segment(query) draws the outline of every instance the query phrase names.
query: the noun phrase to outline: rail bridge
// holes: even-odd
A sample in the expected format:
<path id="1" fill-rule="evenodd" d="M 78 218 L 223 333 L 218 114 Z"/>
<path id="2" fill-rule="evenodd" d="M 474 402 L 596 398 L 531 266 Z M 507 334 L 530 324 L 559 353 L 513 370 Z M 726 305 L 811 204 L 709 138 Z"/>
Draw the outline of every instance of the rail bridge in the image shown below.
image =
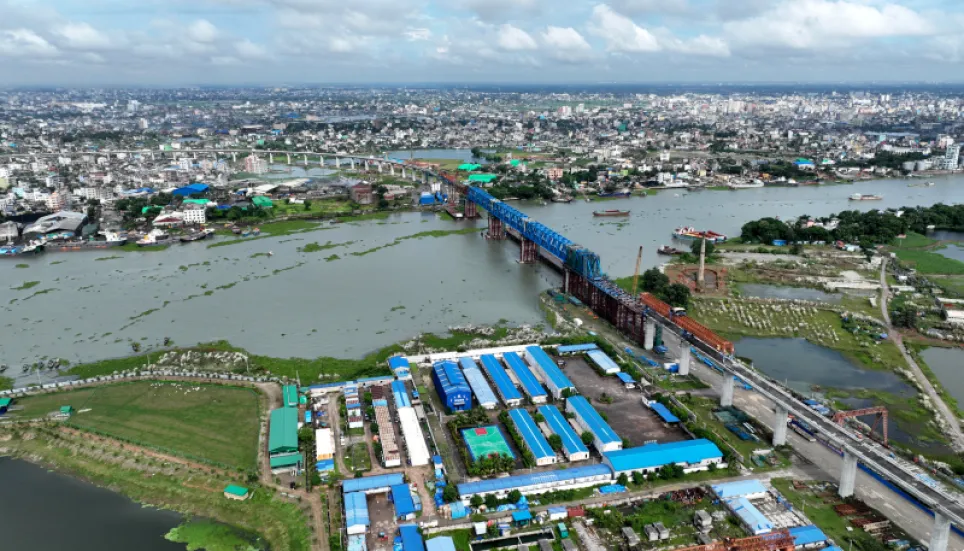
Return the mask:
<path id="1" fill-rule="evenodd" d="M 577 244 L 479 188 L 454 184 L 464 196 L 466 214 L 480 208 L 488 212 L 489 237 L 496 237 L 508 230 L 514 231 L 520 239 L 520 262 L 534 262 L 540 251 L 558 258 L 563 268 L 563 290 L 582 301 L 598 315 L 615 326 L 632 340 L 647 349 L 651 349 L 657 324 L 676 335 L 682 343 L 688 342 L 693 346 L 681 346 L 680 374 L 688 374 L 693 350 L 709 358 L 724 371 L 720 405 L 729 406 L 733 404 L 734 378 L 740 379 L 773 403 L 775 411 L 773 445 L 786 444 L 788 415 L 804 421 L 824 436 L 828 443 L 841 452 L 843 464 L 838 493 L 843 497 L 853 496 L 858 462 L 891 482 L 931 511 L 935 519 L 929 549 L 933 551 L 946 551 L 952 523 L 959 528 L 964 527 L 964 504 L 960 496 L 926 483 L 894 458 L 886 448 L 815 412 L 778 383 L 740 362 L 730 352 L 712 344 L 683 329 L 667 316 L 651 308 L 616 285 L 600 268 L 600 260 L 597 254 Z"/>

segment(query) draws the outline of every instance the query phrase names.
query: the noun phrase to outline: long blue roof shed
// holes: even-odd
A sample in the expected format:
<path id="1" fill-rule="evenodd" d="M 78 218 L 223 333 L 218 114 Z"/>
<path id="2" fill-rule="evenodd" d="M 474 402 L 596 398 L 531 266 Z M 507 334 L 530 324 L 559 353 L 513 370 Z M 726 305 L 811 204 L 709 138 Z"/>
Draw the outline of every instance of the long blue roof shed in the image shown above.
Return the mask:
<path id="1" fill-rule="evenodd" d="M 189 196 L 195 194 L 200 194 L 204 193 L 209 190 L 209 185 L 198 183 L 194 183 L 180 188 L 175 189 L 172 193 L 172 195 L 177 196 Z"/>
<path id="2" fill-rule="evenodd" d="M 726 502 L 736 516 L 737 515 L 753 535 L 759 535 L 768 533 L 773 530 L 773 525 L 748 499 L 741 497 Z"/>
<path id="3" fill-rule="evenodd" d="M 657 402 L 650 403 L 650 408 L 666 423 L 679 423 L 680 419 L 669 410 L 666 406 L 661 403 Z"/>
<path id="4" fill-rule="evenodd" d="M 598 346 L 594 343 L 585 343 L 587 344 L 563 345 L 558 346 L 557 350 L 557 354 L 564 355 L 584 353 L 589 351 L 598 349 Z"/>
<path id="5" fill-rule="evenodd" d="M 712 490 L 719 498 L 724 500 L 745 497 L 752 499 L 764 496 L 768 491 L 759 480 L 752 479 L 750 480 L 736 481 L 711 485 Z"/>
<path id="6" fill-rule="evenodd" d="M 365 532 L 370 523 L 366 494 L 362 492 L 345 493 L 344 502 L 346 514 L 345 526 L 349 534 L 356 534 Z"/>
<path id="7" fill-rule="evenodd" d="M 821 529 L 814 525 L 789 528 L 789 533 L 794 539 L 794 546 L 799 547 L 808 546 L 826 542 L 828 538 Z"/>
<path id="8" fill-rule="evenodd" d="M 546 392 L 528 367 L 516 353 L 512 352 L 508 352 L 504 354 L 504 359 L 519 380 L 525 392 L 534 403 L 545 403 L 547 396 Z"/>
<path id="9" fill-rule="evenodd" d="M 627 385 L 634 385 L 636 382 L 630 375 L 624 372 L 620 371 L 620 372 L 616 373 L 617 378 L 623 383 Z"/>
<path id="10" fill-rule="evenodd" d="M 565 389 L 575 389 L 574 385 L 556 364 L 540 346 L 528 346 L 525 351 L 526 358 L 531 366 L 541 372 L 548 388 L 556 399 L 562 398 L 562 394 Z"/>
<path id="11" fill-rule="evenodd" d="M 509 415 L 512 421 L 527 447 L 534 457 L 537 465 L 543 465 L 555 463 L 556 455 L 546 439 L 539 430 L 535 422 L 529 413 L 524 409 L 514 409 L 509 411 Z"/>
<path id="12" fill-rule="evenodd" d="M 406 358 L 401 356 L 396 356 L 389 358 L 388 363 L 390 368 L 395 375 L 400 378 L 410 378 L 411 368 L 410 364 Z"/>
<path id="13" fill-rule="evenodd" d="M 432 374 L 436 390 L 446 408 L 451 412 L 469 410 L 472 405 L 472 393 L 467 381 L 458 364 L 450 361 L 443 361 L 434 364 Z"/>
<path id="14" fill-rule="evenodd" d="M 535 486 L 539 486 L 547 490 L 569 483 L 573 483 L 582 480 L 596 481 L 597 484 L 611 482 L 613 474 L 610 468 L 602 463 L 577 467 L 518 475 L 481 481 L 458 484 L 458 491 L 463 500 L 467 499 L 473 495 L 483 493 L 491 493 L 508 492 L 514 489 L 521 489 Z"/>
<path id="15" fill-rule="evenodd" d="M 446 536 L 439 536 L 425 541 L 427 551 L 456 551 L 456 549 L 453 538 Z"/>
<path id="16" fill-rule="evenodd" d="M 723 455 L 719 448 L 712 442 L 706 439 L 692 440 L 659 444 L 650 444 L 638 447 L 604 453 L 604 460 L 613 470 L 617 474 L 639 471 L 654 471 L 666 465 L 675 464 L 697 465 L 707 461 L 716 460 L 721 461 Z"/>
<path id="17" fill-rule="evenodd" d="M 405 383 L 402 381 L 393 381 L 391 384 L 391 388 L 395 402 L 396 408 L 410 407 L 411 403 Z"/>
<path id="18" fill-rule="evenodd" d="M 543 405 L 538 408 L 539 413 L 543 416 L 547 425 L 552 433 L 560 436 L 563 446 L 563 450 L 570 461 L 585 460 L 589 458 L 589 453 L 588 449 L 582 441 L 580 437 L 561 413 L 555 405 Z"/>
<path id="19" fill-rule="evenodd" d="M 403 551 L 426 551 L 424 541 L 416 525 L 411 524 L 409 525 L 401 525 L 399 529 Z"/>
<path id="20" fill-rule="evenodd" d="M 411 515 L 414 515 L 416 511 L 414 502 L 409 485 L 405 484 L 392 485 L 390 489 L 396 512 L 396 517 L 401 518 L 407 518 Z"/>
<path id="21" fill-rule="evenodd" d="M 605 374 L 614 374 L 620 372 L 621 368 L 604 352 L 601 350 L 594 350 L 587 353 L 587 354 L 591 361 Z"/>
<path id="22" fill-rule="evenodd" d="M 486 409 L 494 409 L 498 403 L 495 395 L 475 361 L 469 357 L 463 357 L 459 361 L 466 379 L 479 405 Z"/>
<path id="23" fill-rule="evenodd" d="M 614 431 L 589 402 L 584 396 L 573 396 L 567 399 L 567 410 L 574 413 L 579 424 L 594 435 L 596 449 L 601 452 L 621 449 L 622 441 Z"/>
<path id="24" fill-rule="evenodd" d="M 510 407 L 520 405 L 522 396 L 506 372 L 501 363 L 494 355 L 488 354 L 480 357 L 483 368 L 490 378 L 496 385 L 496 389 L 504 403 Z"/>
<path id="25" fill-rule="evenodd" d="M 394 473 L 390 474 L 378 475 L 351 479 L 347 479 L 343 481 L 343 492 L 346 494 L 354 492 L 376 492 L 389 490 L 392 486 L 404 484 L 404 476 L 400 473 Z"/>

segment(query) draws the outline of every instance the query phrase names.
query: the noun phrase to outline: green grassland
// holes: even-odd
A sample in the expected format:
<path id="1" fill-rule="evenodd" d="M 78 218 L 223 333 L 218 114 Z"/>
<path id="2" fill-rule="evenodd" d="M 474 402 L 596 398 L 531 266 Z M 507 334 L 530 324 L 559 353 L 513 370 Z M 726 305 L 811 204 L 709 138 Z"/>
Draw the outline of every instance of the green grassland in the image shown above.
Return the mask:
<path id="1" fill-rule="evenodd" d="M 934 274 L 957 275 L 964 274 L 964 263 L 944 256 L 938 253 L 924 250 L 915 250 L 899 249 L 895 251 L 898 258 L 904 263 L 914 268 L 918 273 L 925 274 Z"/>
<path id="2" fill-rule="evenodd" d="M 42 417 L 66 404 L 77 410 L 68 423 L 72 426 L 179 455 L 234 468 L 255 469 L 259 424 L 259 400 L 256 392 L 248 388 L 192 383 L 169 383 L 150 381 L 137 381 L 27 397 L 17 401 L 25 408 L 18 415 L 27 418 Z"/>
<path id="3" fill-rule="evenodd" d="M 282 236 L 301 233 L 324 230 L 319 223 L 300 220 L 285 220 L 287 221 L 268 222 L 258 226 L 261 231 L 261 235 L 254 237 L 249 237 L 245 238 L 240 236 L 230 239 L 216 242 L 207 246 L 207 248 L 212 248 L 225 246 L 272 237 Z M 233 235 L 229 231 L 226 235 Z"/>

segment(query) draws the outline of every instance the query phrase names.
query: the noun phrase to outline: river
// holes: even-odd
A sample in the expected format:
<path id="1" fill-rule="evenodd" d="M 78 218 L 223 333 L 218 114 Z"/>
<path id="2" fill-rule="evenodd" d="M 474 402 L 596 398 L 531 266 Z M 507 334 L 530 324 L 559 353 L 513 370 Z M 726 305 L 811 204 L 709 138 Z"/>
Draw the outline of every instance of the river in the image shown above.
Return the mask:
<path id="1" fill-rule="evenodd" d="M 493 323 L 503 319 L 516 324 L 542 322 L 537 296 L 541 290 L 560 283 L 560 276 L 544 265 L 526 266 L 517 263 L 518 247 L 515 243 L 486 241 L 476 233 L 395 241 L 421 232 L 485 226 L 483 221 L 457 223 L 431 214 L 409 212 L 391 215 L 388 219 L 324 227 L 314 232 L 255 240 L 225 247 L 207 248 L 206 242 L 172 246 L 169 250 L 144 252 L 100 251 L 49 254 L 0 260 L 2 328 L 0 362 L 12 365 L 6 374 L 21 378 L 18 383 L 37 382 L 37 376 L 21 377 L 19 366 L 45 357 L 60 357 L 74 363 L 130 354 L 132 341 L 146 348 L 159 345 L 166 336 L 182 347 L 223 338 L 254 353 L 284 357 L 356 357 L 424 331 L 442 332 L 451 325 Z M 853 185 L 690 192 L 670 189 L 651 196 L 589 204 L 580 200 L 569 204 L 516 203 L 517 207 L 574 241 L 600 253 L 603 270 L 615 277 L 632 274 L 638 247 L 644 246 L 644 268 L 665 261 L 656 255 L 658 245 L 671 242 L 672 229 L 686 224 L 737 236 L 742 224 L 765 214 L 790 219 L 800 215 L 823 216 L 846 209 L 868 209 L 964 202 L 964 176 L 940 178 L 933 188 L 913 188 L 898 180 L 862 182 Z M 592 211 L 601 208 L 630 209 L 630 217 L 619 219 L 593 218 Z M 316 253 L 300 253 L 298 248 L 312 242 L 346 245 Z M 848 202 L 851 193 L 883 194 L 883 202 Z M 14 290 L 27 282 L 38 282 L 30 289 Z M 351 254 L 391 245 L 366 255 Z M 252 255 L 271 252 L 273 257 Z"/>
<path id="2" fill-rule="evenodd" d="M 930 347 L 923 350 L 920 354 L 925 363 L 936 376 L 945 389 L 960 405 L 964 405 L 964 349 L 955 348 Z"/>
<path id="3" fill-rule="evenodd" d="M 3 490 L 0 502 L 0 548 L 12 550 L 51 551 L 92 551 L 136 549 L 140 551 L 184 551 L 185 546 L 165 540 L 164 535 L 183 520 L 177 513 L 144 507 L 118 494 L 23 461 L 0 457 L 0 486 Z"/>

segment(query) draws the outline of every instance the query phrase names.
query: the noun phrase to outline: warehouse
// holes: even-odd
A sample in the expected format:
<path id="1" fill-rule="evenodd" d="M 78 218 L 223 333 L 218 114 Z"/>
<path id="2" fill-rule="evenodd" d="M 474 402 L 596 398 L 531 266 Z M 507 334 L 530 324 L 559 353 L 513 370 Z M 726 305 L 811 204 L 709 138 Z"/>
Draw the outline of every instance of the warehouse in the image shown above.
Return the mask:
<path id="1" fill-rule="evenodd" d="M 526 447 L 532 454 L 537 466 L 545 466 L 557 463 L 557 457 L 546 439 L 539 430 L 528 411 L 521 409 L 513 409 L 508 412 L 511 419 L 516 429 L 520 435 Z"/>
<path id="2" fill-rule="evenodd" d="M 746 480 L 727 483 L 710 485 L 715 495 L 723 500 L 733 499 L 743 497 L 751 500 L 763 498 L 768 494 L 767 490 L 759 480 Z"/>
<path id="3" fill-rule="evenodd" d="M 425 551 L 424 541 L 416 525 L 403 525 L 399 527 L 402 551 Z"/>
<path id="4" fill-rule="evenodd" d="M 410 407 L 398 409 L 398 415 L 404 441 L 409 461 L 412 466 L 428 465 L 430 459 L 430 455 L 418 420 L 414 409 Z"/>
<path id="5" fill-rule="evenodd" d="M 566 356 L 586 353 L 592 350 L 597 350 L 598 346 L 594 343 L 585 343 L 587 344 L 564 345 L 559 345 L 556 351 L 559 356 Z"/>
<path id="6" fill-rule="evenodd" d="M 389 409 L 386 405 L 379 404 L 374 406 L 375 417 L 382 457 L 381 458 L 383 466 L 388 468 L 401 466 L 401 460 L 395 432 L 391 419 Z M 386 402 L 384 399 L 380 402 Z M 375 402 L 380 401 L 376 399 Z"/>
<path id="7" fill-rule="evenodd" d="M 527 363 L 539 374 L 549 390 L 556 399 L 561 399 L 565 390 L 575 391 L 575 386 L 541 347 L 537 346 L 528 346 L 524 353 Z"/>
<path id="8" fill-rule="evenodd" d="M 819 528 L 813 525 L 794 527 L 789 529 L 789 533 L 794 539 L 794 545 L 795 549 L 805 549 L 817 547 L 823 547 L 826 543 L 828 539 L 825 533 Z"/>
<path id="9" fill-rule="evenodd" d="M 603 373 L 607 375 L 613 375 L 620 372 L 621 368 L 604 352 L 599 350 L 588 351 L 587 355 L 592 362 Z"/>
<path id="10" fill-rule="evenodd" d="M 351 479 L 347 479 L 342 482 L 343 493 L 347 495 L 353 493 L 360 492 L 365 494 L 384 493 L 390 491 L 391 486 L 404 484 L 404 478 L 402 473 L 392 473 Z"/>
<path id="11" fill-rule="evenodd" d="M 449 412 L 464 411 L 471 409 L 472 404 L 471 395 L 471 390 L 458 364 L 450 361 L 444 361 L 433 364 L 432 377 L 437 392 L 444 406 Z"/>
<path id="12" fill-rule="evenodd" d="M 508 407 L 517 407 L 521 404 L 522 396 L 506 372 L 501 363 L 494 355 L 488 354 L 481 356 L 480 360 L 485 371 L 493 382 L 502 401 Z"/>
<path id="13" fill-rule="evenodd" d="M 399 409 L 412 406 L 404 381 L 393 381 L 391 385 L 392 392 L 395 403 L 396 409 Z"/>
<path id="14" fill-rule="evenodd" d="M 566 403 L 566 411 L 575 414 L 575 419 L 582 431 L 589 431 L 594 436 L 594 446 L 599 453 L 622 450 L 622 441 L 584 396 L 571 396 Z"/>
<path id="15" fill-rule="evenodd" d="M 404 380 L 411 379 L 411 368 L 407 358 L 400 356 L 396 356 L 388 359 L 389 366 L 396 378 L 400 380 Z"/>
<path id="16" fill-rule="evenodd" d="M 283 405 L 286 407 L 298 407 L 299 403 L 298 388 L 296 385 L 285 385 L 282 387 L 283 399 Z"/>
<path id="17" fill-rule="evenodd" d="M 590 455 L 588 450 L 578 434 L 575 431 L 555 405 L 543 405 L 538 407 L 538 412 L 543 416 L 550 433 L 558 435 L 561 438 L 563 446 L 563 451 L 569 461 L 577 461 L 588 460 Z"/>
<path id="18" fill-rule="evenodd" d="M 483 497 L 492 494 L 501 499 L 506 497 L 512 490 L 518 490 L 524 495 L 539 494 L 557 490 L 582 488 L 600 485 L 611 482 L 613 478 L 612 472 L 607 465 L 597 464 L 549 471 L 538 473 L 526 474 L 459 484 L 457 489 L 464 504 L 468 505 L 472 497 L 476 495 Z"/>
<path id="19" fill-rule="evenodd" d="M 408 484 L 393 485 L 390 489 L 391 495 L 391 499 L 394 505 L 396 513 L 396 518 L 402 520 L 411 520 L 415 518 L 416 514 L 416 510 L 414 501 L 412 497 L 411 490 Z"/>
<path id="20" fill-rule="evenodd" d="M 531 371 L 517 354 L 513 352 L 506 352 L 503 357 L 506 363 L 511 369 L 520 383 L 533 404 L 537 404 L 546 403 L 547 398 L 547 394 Z"/>
<path id="21" fill-rule="evenodd" d="M 329 427 L 315 430 L 316 450 L 316 461 L 320 461 L 333 459 L 335 452 L 335 447 L 333 433 Z"/>
<path id="22" fill-rule="evenodd" d="M 280 474 L 291 470 L 300 468 L 303 457 L 301 453 L 295 452 L 290 452 L 286 453 L 282 453 L 269 456 L 269 466 L 273 474 Z"/>
<path id="23" fill-rule="evenodd" d="M 722 466 L 723 460 L 722 453 L 714 443 L 705 439 L 692 440 L 659 444 L 650 444 L 639 447 L 603 453 L 604 461 L 614 472 L 616 476 L 624 473 L 629 474 L 635 472 L 648 473 L 656 471 L 664 466 L 674 464 L 682 466 L 686 473 L 708 469 L 711 464 Z"/>
<path id="24" fill-rule="evenodd" d="M 768 533 L 773 530 L 773 525 L 747 498 L 742 497 L 726 501 L 725 503 L 740 520 L 749 533 L 754 536 Z"/>
<path id="25" fill-rule="evenodd" d="M 427 551 L 456 551 L 456 549 L 453 538 L 445 536 L 440 536 L 430 539 L 425 542 Z"/>
<path id="26" fill-rule="evenodd" d="M 298 412 L 296 408 L 284 408 L 274 409 L 270 415 L 269 438 L 269 443 L 268 450 L 271 455 L 298 451 L 298 441 L 297 437 L 298 423 Z"/>
<path id="27" fill-rule="evenodd" d="M 475 361 L 468 357 L 464 357 L 459 360 L 464 376 L 472 390 L 479 405 L 485 409 L 494 409 L 497 405 L 497 398 L 482 373 Z"/>
<path id="28" fill-rule="evenodd" d="M 347 534 L 352 535 L 363 534 L 367 532 L 370 522 L 366 494 L 361 492 L 346 493 L 344 499 L 345 511 L 346 515 L 345 522 Z"/>

